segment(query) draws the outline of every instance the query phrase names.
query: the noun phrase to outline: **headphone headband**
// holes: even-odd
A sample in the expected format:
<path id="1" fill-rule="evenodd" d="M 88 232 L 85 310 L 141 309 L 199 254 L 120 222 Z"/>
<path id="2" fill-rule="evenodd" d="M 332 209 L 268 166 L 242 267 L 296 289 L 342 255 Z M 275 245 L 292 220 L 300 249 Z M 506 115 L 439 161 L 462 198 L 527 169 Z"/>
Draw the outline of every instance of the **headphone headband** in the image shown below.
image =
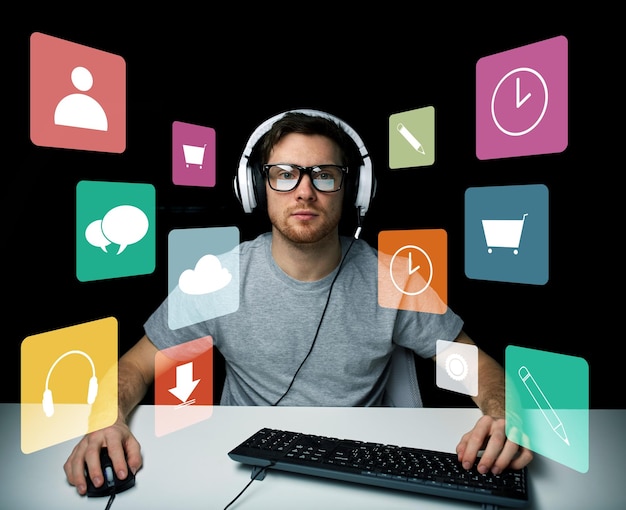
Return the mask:
<path id="1" fill-rule="evenodd" d="M 280 113 L 268 119 L 256 128 L 248 140 L 239 162 L 237 173 L 234 182 L 235 193 L 245 212 L 250 214 L 257 206 L 258 202 L 257 197 L 258 191 L 256 179 L 260 179 L 260 176 L 255 174 L 250 161 L 251 153 L 258 142 L 271 128 L 274 123 L 288 113 L 301 113 L 313 116 L 323 117 L 337 123 L 352 139 L 356 145 L 363 160 L 357 179 L 358 185 L 354 205 L 359 211 L 361 217 L 365 216 L 375 192 L 376 184 L 369 155 L 361 138 L 352 127 L 338 117 L 322 111 L 311 109 L 297 109 Z"/>

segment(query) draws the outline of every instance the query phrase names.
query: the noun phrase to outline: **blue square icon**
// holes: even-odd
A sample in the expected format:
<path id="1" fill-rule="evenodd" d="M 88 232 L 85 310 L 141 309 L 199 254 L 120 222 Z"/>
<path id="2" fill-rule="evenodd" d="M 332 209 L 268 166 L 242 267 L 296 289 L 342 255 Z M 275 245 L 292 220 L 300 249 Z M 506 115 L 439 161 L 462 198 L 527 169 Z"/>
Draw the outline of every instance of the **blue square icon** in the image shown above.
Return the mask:
<path id="1" fill-rule="evenodd" d="M 468 278 L 484 280 L 543 285 L 547 283 L 549 275 L 549 229 L 548 188 L 542 184 L 467 188 L 465 195 L 465 273 Z"/>

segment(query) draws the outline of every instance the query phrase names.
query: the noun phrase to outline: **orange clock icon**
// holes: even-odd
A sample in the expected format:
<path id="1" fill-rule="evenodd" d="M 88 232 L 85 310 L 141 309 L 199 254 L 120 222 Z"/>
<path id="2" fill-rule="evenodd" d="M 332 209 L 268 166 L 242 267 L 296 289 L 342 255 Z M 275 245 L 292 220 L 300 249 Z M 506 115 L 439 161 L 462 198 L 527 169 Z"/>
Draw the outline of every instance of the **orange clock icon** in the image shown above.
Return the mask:
<path id="1" fill-rule="evenodd" d="M 404 294 L 412 296 L 420 294 L 426 290 L 431 284 L 433 276 L 433 269 L 432 262 L 428 254 L 420 247 L 413 245 L 405 245 L 398 249 L 393 256 L 389 268 L 391 280 L 397 290 Z"/>

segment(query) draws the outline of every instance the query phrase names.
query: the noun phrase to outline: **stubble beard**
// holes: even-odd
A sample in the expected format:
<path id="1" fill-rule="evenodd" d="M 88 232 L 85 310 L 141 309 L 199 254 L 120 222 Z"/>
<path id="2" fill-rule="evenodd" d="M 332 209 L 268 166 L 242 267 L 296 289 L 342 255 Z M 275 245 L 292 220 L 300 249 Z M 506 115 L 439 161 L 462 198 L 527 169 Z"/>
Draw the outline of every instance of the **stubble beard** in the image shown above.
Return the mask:
<path id="1" fill-rule="evenodd" d="M 337 231 L 339 221 L 339 217 L 335 218 L 330 218 L 326 215 L 317 217 L 313 222 L 297 222 L 290 218 L 289 214 L 285 213 L 283 216 L 277 217 L 271 214 L 270 219 L 274 230 L 276 231 L 286 239 L 293 243 L 300 244 L 312 244 L 320 241 Z"/>

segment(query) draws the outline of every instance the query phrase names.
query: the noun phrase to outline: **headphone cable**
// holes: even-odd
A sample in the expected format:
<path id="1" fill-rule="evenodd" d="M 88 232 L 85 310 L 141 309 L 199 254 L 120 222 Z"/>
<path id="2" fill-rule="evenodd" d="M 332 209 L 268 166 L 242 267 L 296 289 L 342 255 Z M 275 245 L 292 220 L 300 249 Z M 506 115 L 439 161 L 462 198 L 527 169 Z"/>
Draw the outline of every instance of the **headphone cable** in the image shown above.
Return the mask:
<path id="1" fill-rule="evenodd" d="M 337 271 L 331 283 L 326 302 L 311 345 L 308 352 L 302 361 L 294 374 L 288 387 L 282 395 L 272 406 L 277 406 L 286 395 L 291 388 L 299 372 L 311 353 L 316 342 L 323 320 L 325 314 L 329 304 L 333 287 L 340 273 L 342 267 L 352 246 L 357 238 L 360 231 L 360 226 L 359 226 L 345 253 L 342 258 Z"/>

